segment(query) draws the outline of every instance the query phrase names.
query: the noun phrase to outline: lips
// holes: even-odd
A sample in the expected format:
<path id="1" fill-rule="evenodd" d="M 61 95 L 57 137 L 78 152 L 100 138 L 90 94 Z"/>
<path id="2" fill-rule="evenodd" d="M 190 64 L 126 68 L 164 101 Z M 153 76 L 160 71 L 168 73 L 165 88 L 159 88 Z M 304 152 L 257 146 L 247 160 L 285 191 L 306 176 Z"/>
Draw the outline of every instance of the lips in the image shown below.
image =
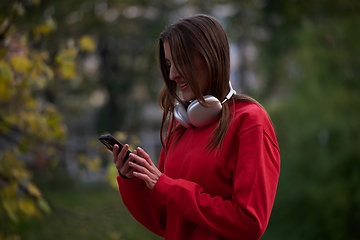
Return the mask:
<path id="1" fill-rule="evenodd" d="M 186 82 L 182 82 L 184 83 L 178 83 L 178 85 L 180 88 L 180 90 L 183 90 L 187 87 L 188 83 Z"/>

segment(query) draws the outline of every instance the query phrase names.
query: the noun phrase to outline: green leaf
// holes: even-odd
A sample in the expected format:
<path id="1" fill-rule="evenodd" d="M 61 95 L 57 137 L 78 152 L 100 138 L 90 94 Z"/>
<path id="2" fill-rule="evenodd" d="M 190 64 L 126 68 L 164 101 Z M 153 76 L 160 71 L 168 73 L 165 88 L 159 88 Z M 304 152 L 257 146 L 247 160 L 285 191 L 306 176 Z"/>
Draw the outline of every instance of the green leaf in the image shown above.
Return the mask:
<path id="1" fill-rule="evenodd" d="M 49 205 L 45 199 L 43 198 L 38 198 L 38 202 L 37 202 L 40 209 L 44 212 L 48 214 L 52 213 L 51 212 L 51 209 Z"/>
<path id="2" fill-rule="evenodd" d="M 7 62 L 0 60 L 0 77 L 2 81 L 0 82 L 7 81 L 5 82 L 10 83 L 13 79 L 14 76 L 10 66 Z"/>
<path id="3" fill-rule="evenodd" d="M 19 221 L 18 217 L 16 213 L 18 209 L 16 202 L 15 202 L 11 199 L 12 200 L 7 199 L 3 199 L 2 202 L 3 202 L 3 206 L 8 216 L 12 221 L 17 222 Z"/>
<path id="4" fill-rule="evenodd" d="M 43 64 L 43 69 L 48 79 L 53 79 L 54 75 L 53 71 L 48 65 L 44 64 Z"/>

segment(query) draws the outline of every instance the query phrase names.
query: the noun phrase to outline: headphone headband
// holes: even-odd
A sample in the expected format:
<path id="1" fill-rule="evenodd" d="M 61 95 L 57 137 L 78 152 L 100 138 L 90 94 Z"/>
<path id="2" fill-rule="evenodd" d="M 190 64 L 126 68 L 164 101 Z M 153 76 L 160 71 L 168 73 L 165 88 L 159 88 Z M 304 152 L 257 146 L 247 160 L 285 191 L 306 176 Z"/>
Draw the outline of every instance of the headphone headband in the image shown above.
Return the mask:
<path id="1" fill-rule="evenodd" d="M 229 86 L 230 90 L 228 94 L 227 94 L 225 98 L 222 102 L 221 104 L 223 104 L 228 100 L 234 95 L 236 94 L 236 92 L 233 88 L 230 80 L 229 82 Z"/>

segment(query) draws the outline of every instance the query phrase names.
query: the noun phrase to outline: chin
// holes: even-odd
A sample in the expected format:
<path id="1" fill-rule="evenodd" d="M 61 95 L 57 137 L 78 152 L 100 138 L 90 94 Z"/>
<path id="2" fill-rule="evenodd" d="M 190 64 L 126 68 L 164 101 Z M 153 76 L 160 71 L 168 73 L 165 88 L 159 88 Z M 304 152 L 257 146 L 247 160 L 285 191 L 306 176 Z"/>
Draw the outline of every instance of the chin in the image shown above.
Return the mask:
<path id="1" fill-rule="evenodd" d="M 189 101 L 195 100 L 195 97 L 187 97 L 183 96 L 183 99 L 186 101 L 191 102 Z"/>
<path id="2" fill-rule="evenodd" d="M 192 93 L 184 93 L 183 91 L 182 96 L 182 98 L 186 101 L 191 101 L 195 99 L 196 98 L 194 94 Z"/>

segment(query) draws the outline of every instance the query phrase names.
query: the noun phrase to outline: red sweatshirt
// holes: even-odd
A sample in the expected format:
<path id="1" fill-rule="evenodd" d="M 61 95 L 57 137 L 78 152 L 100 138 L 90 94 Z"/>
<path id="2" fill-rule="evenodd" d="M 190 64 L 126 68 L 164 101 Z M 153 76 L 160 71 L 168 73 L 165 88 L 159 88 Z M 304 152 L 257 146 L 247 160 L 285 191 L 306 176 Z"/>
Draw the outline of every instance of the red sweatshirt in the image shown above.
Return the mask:
<path id="1" fill-rule="evenodd" d="M 247 102 L 236 102 L 235 111 L 221 149 L 217 153 L 204 148 L 208 143 L 210 135 L 216 126 L 216 123 L 204 128 L 187 129 L 175 145 L 170 147 L 168 154 L 161 152 L 158 169 L 163 173 L 156 184 L 153 190 L 149 189 L 142 180 L 135 178 L 129 179 L 117 178 L 121 195 L 124 203 L 133 216 L 142 224 L 151 231 L 170 240 L 210 239 L 259 239 L 266 229 L 274 201 L 280 170 L 280 157 L 278 145 L 272 125 L 265 111 L 256 104 Z M 176 137 L 176 135 L 170 139 L 170 145 Z"/>

